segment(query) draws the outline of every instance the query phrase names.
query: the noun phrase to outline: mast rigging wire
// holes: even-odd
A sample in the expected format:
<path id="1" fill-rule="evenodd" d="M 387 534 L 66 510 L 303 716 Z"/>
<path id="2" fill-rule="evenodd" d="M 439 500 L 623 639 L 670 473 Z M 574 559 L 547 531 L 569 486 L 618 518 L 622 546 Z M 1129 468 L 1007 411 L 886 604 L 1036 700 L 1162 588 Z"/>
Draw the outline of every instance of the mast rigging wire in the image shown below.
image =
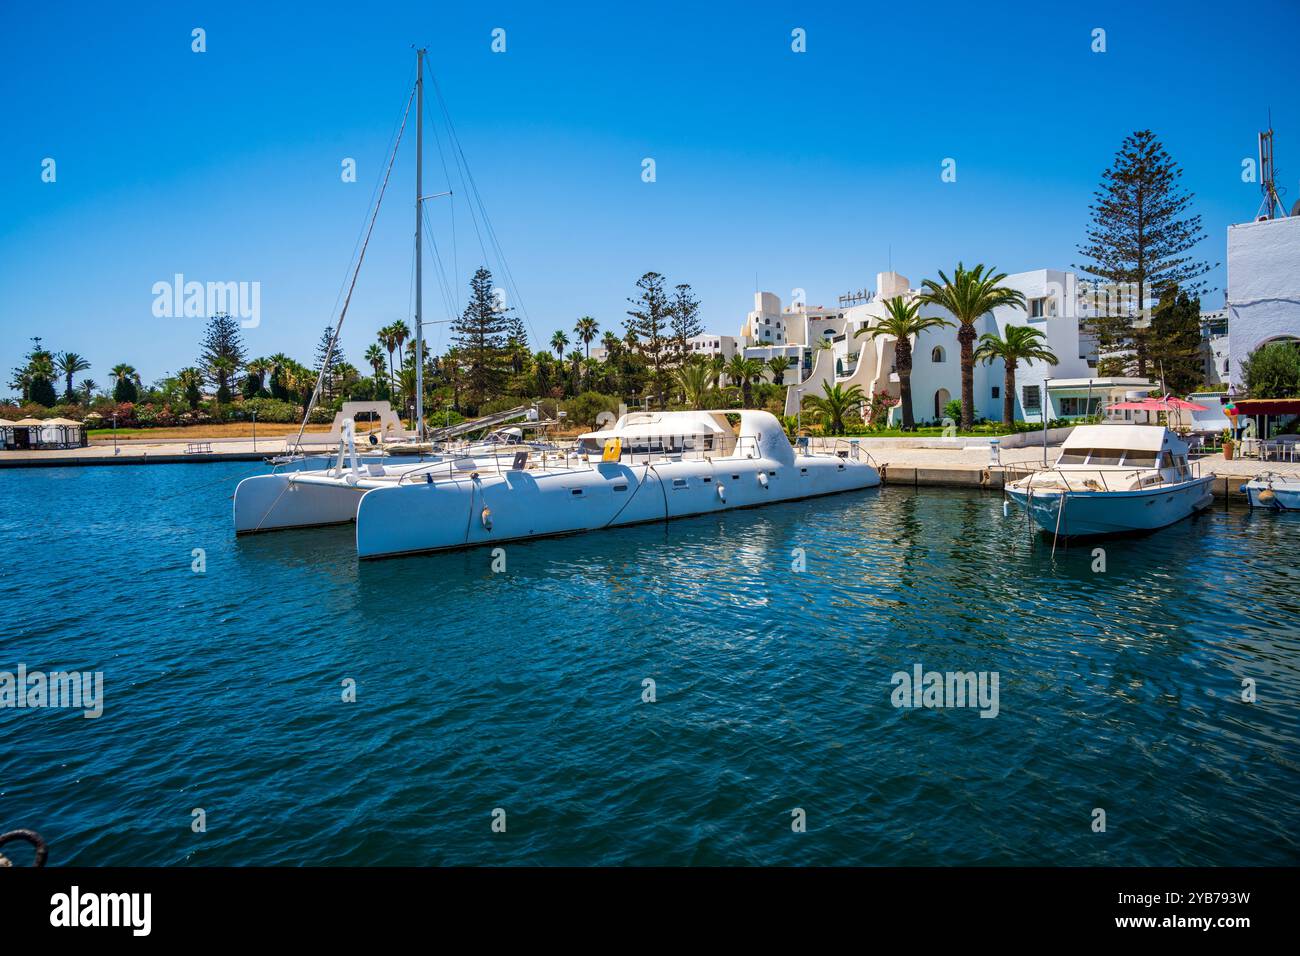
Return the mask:
<path id="1" fill-rule="evenodd" d="M 409 114 L 410 107 L 417 89 L 413 86 L 407 102 L 383 179 L 348 288 L 331 340 L 302 422 L 295 445 L 299 445 L 312 411 L 317 403 L 324 380 L 333 357 L 350 302 L 384 196 Z"/>

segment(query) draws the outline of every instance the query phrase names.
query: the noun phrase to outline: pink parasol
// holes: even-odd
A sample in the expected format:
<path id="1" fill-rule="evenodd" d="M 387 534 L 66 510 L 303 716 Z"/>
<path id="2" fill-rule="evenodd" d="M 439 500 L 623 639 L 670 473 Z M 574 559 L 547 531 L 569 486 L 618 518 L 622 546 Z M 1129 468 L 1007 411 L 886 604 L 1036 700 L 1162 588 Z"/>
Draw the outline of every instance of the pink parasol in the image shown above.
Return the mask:
<path id="1" fill-rule="evenodd" d="M 1147 411 L 1157 412 L 1162 411 L 1166 412 L 1180 410 L 1200 411 L 1209 410 L 1205 406 L 1173 397 L 1167 396 L 1163 398 L 1148 398 L 1136 401 L 1121 402 L 1108 406 L 1113 409 Z"/>

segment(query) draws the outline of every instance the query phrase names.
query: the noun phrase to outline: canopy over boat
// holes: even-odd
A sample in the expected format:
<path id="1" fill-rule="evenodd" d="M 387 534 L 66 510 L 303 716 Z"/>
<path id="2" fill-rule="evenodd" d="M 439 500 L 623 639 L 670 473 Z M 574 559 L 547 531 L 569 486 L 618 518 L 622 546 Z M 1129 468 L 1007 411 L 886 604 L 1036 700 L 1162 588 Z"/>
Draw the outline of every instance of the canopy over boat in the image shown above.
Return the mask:
<path id="1" fill-rule="evenodd" d="M 1063 451 L 1080 448 L 1119 448 L 1131 450 L 1158 451 L 1164 447 L 1168 431 L 1163 425 L 1113 424 L 1077 426 L 1067 438 L 1062 445 Z"/>

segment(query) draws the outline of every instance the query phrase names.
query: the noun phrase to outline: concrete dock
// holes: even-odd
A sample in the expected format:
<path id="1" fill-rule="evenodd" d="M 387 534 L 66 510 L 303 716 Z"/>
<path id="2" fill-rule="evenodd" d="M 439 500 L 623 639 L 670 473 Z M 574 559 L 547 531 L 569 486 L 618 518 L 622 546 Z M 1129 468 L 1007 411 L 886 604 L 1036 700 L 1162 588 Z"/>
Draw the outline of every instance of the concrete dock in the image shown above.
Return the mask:
<path id="1" fill-rule="evenodd" d="M 1002 490 L 1006 466 L 1018 468 L 1015 478 L 1029 465 L 1043 465 L 1043 447 L 1030 445 L 1002 449 L 999 456 L 1000 465 L 991 465 L 988 443 L 943 442 L 936 440 L 865 438 L 859 444 L 880 465 L 884 484 L 895 486 L 955 486 Z M 214 439 L 210 442 L 213 452 L 187 453 L 187 441 L 142 441 L 118 442 L 116 455 L 112 442 L 96 441 L 84 448 L 52 451 L 0 451 L 0 468 L 186 463 L 256 462 L 285 452 L 285 441 L 281 438 L 269 438 L 253 443 L 251 439 Z M 1300 475 L 1300 462 L 1262 462 L 1256 459 L 1225 461 L 1221 453 L 1194 460 L 1202 472 L 1216 475 L 1212 490 L 1220 498 L 1241 499 L 1240 484 L 1265 471 Z M 1047 461 L 1055 459 L 1056 448 L 1048 445 Z"/>

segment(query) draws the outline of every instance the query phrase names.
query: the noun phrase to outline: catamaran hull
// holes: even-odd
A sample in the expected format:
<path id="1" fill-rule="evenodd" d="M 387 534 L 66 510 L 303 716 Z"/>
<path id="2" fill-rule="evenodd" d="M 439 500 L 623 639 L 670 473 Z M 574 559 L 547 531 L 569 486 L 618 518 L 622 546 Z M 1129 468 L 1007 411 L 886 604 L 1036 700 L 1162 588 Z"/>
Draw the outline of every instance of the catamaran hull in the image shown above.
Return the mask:
<path id="1" fill-rule="evenodd" d="M 233 509 L 236 535 L 347 523 L 355 519 L 364 490 L 344 482 L 314 483 L 303 478 L 306 473 L 282 473 L 246 478 L 239 483 L 235 492 Z"/>
<path id="2" fill-rule="evenodd" d="M 425 484 L 416 482 L 376 488 L 365 493 L 357 511 L 357 554 L 364 559 L 496 544 L 692 516 L 879 486 L 879 473 L 864 461 L 801 457 L 793 468 L 767 459 L 663 461 L 646 465 L 609 462 L 571 471 L 552 472 L 518 471 Z"/>
<path id="3" fill-rule="evenodd" d="M 1213 499 L 1210 489 L 1213 477 L 1207 476 L 1167 487 L 1134 491 L 1069 492 L 1063 496 L 1058 489 L 1035 489 L 1031 495 L 1020 489 L 1008 488 L 1006 493 L 1020 508 L 1027 509 L 1035 522 L 1046 531 L 1066 536 L 1093 536 L 1160 529 L 1209 506 Z"/>

